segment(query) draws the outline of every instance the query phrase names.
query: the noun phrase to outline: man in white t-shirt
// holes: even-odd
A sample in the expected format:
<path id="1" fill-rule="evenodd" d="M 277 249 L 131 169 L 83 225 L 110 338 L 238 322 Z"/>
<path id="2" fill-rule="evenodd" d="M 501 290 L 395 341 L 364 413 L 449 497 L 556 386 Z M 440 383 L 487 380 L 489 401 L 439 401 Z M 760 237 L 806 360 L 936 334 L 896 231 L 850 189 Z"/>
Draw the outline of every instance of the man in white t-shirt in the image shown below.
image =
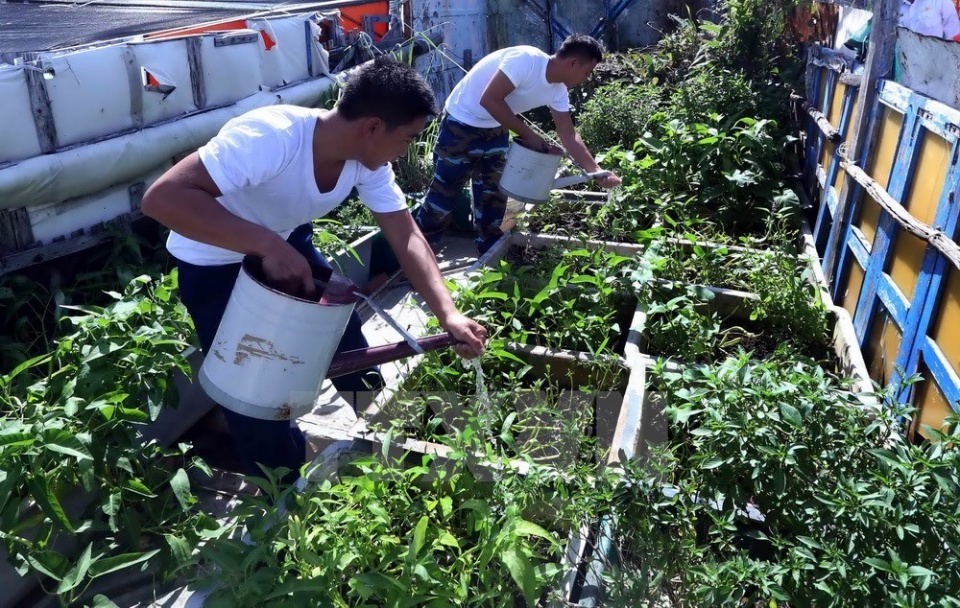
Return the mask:
<path id="1" fill-rule="evenodd" d="M 565 40 L 555 54 L 549 55 L 532 46 L 509 47 L 487 55 L 474 66 L 455 87 L 445 103 L 445 113 L 434 149 L 435 174 L 428 193 L 416 216 L 417 223 L 434 247 L 439 243 L 443 231 L 450 223 L 457 198 L 471 177 L 478 250 L 483 254 L 502 234 L 500 229 L 507 198 L 498 188 L 511 131 L 517 134 L 526 147 L 545 152 L 561 153 L 530 128 L 518 115 L 537 107 L 548 106 L 563 146 L 573 159 L 589 172 L 598 172 L 600 168 L 575 129 L 570 112 L 568 89 L 584 82 L 604 56 L 600 42 L 586 35 L 572 35 Z M 619 185 L 621 179 L 610 173 L 596 181 L 604 188 Z"/>
<path id="2" fill-rule="evenodd" d="M 436 111 L 433 92 L 413 68 L 382 57 L 358 70 L 344 88 L 338 106 L 331 111 L 280 105 L 256 109 L 228 122 L 211 141 L 166 172 L 145 194 L 141 211 L 172 229 L 166 247 L 178 261 L 181 299 L 192 316 L 203 350 L 209 352 L 245 254 L 260 257 L 266 277 L 289 293 L 315 294 L 310 263 L 327 265 L 312 243 L 312 221 L 334 210 L 356 187 L 362 202 L 370 208 L 406 274 L 445 329 L 458 339 L 456 350 L 461 356 L 474 357 L 483 353 L 486 330 L 456 310 L 428 244 L 407 209 L 405 197 L 395 183 L 390 161 L 400 157 Z M 305 440 L 295 422 L 258 420 L 223 409 L 234 440 L 248 473 L 259 474 L 256 462 L 271 468 L 283 466 L 292 469 L 291 482 L 305 459 Z M 342 392 L 368 391 L 383 382 L 377 370 L 337 378 L 333 383 Z M 367 346 L 355 312 L 338 347 L 338 352 Z"/>

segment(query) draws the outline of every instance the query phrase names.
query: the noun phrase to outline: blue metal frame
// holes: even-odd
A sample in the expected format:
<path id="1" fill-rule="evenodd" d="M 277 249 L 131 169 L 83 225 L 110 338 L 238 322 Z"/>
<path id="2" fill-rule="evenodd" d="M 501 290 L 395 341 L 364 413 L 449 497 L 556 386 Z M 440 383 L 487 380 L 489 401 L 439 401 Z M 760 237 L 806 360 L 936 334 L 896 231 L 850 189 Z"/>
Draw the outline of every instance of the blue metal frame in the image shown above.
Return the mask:
<path id="1" fill-rule="evenodd" d="M 835 152 L 833 156 L 829 161 L 822 184 L 820 207 L 814 230 L 814 236 L 817 248 L 823 251 L 826 258 L 832 246 L 827 240 L 832 223 L 835 219 L 839 193 L 835 187 L 837 175 L 840 170 L 840 155 Z M 846 140 L 849 126 L 853 119 L 852 111 L 859 90 L 854 87 L 847 87 L 841 104 L 839 124 L 834 126 L 841 135 L 841 140 L 836 146 L 837 150 Z M 837 79 L 836 78 L 831 92 L 830 99 L 836 94 Z M 821 150 L 826 138 L 822 137 Z M 829 111 L 829 103 L 826 110 Z"/>
<path id="2" fill-rule="evenodd" d="M 844 217 L 837 276 L 841 278 L 833 285 L 833 296 L 838 299 L 840 286 L 847 281 L 850 264 L 857 263 L 864 269 L 864 280 L 854 316 L 854 327 L 861 348 L 868 342 L 871 327 L 881 305 L 901 332 L 902 337 L 890 383 L 897 384 L 907 375 L 915 373 L 922 362 L 929 370 L 931 378 L 955 410 L 960 399 L 960 378 L 928 333 L 942 299 L 949 263 L 936 249 L 927 248 L 913 293 L 909 298 L 901 292 L 886 270 L 892 256 L 896 237 L 903 232 L 890 214 L 882 211 L 873 245 L 869 245 L 853 220 L 863 202 L 863 189 L 858 186 L 850 193 L 857 204 L 851 205 Z M 903 120 L 887 190 L 894 200 L 902 201 L 917 176 L 917 165 L 924 138 L 932 133 L 952 143 L 951 157 L 935 215 L 934 227 L 956 237 L 960 226 L 960 209 L 955 203 L 960 191 L 960 112 L 890 81 L 879 81 L 879 94 L 871 113 L 871 122 L 882 121 L 884 109 L 888 107 L 903 113 Z M 859 161 L 864 167 L 876 142 L 868 142 Z M 912 388 L 904 388 L 896 395 L 900 402 L 910 402 Z"/>

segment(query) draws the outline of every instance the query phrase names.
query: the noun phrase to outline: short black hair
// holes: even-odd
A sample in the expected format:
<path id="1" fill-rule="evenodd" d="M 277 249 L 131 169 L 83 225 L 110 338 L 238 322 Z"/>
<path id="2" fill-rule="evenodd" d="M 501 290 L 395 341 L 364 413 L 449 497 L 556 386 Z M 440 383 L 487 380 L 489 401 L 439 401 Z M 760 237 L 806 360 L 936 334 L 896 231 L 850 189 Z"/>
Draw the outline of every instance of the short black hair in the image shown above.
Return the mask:
<path id="1" fill-rule="evenodd" d="M 380 56 L 356 70 L 347 80 L 337 105 L 337 111 L 348 120 L 372 117 L 380 118 L 389 130 L 408 124 L 419 118 L 433 116 L 438 113 L 435 97 L 431 88 L 412 66 L 397 61 L 387 56 Z"/>
<path id="2" fill-rule="evenodd" d="M 573 57 L 592 60 L 598 63 L 602 62 L 604 50 L 602 45 L 599 41 L 592 37 L 584 34 L 572 34 L 565 39 L 556 53 L 557 57 L 564 58 Z"/>

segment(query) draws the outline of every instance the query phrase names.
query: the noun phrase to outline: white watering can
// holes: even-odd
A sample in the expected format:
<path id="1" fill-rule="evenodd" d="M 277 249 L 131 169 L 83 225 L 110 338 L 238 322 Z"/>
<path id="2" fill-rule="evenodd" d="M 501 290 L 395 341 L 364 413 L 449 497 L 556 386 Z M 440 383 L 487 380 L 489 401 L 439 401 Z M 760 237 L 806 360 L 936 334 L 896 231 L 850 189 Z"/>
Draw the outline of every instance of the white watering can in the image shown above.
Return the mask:
<path id="1" fill-rule="evenodd" d="M 523 146 L 521 142 L 514 140 L 507 152 L 505 165 L 499 185 L 500 190 L 505 194 L 521 202 L 536 204 L 548 201 L 551 190 L 564 188 L 610 174 L 606 170 L 574 176 L 555 177 L 564 155 L 535 151 Z"/>
<path id="2" fill-rule="evenodd" d="M 243 261 L 239 275 L 211 348 L 199 372 L 199 384 L 211 398 L 228 409 L 253 418 L 278 420 L 298 418 L 312 410 L 325 378 L 334 378 L 402 358 L 453 345 L 456 340 L 448 333 L 415 340 L 370 299 L 366 301 L 405 337 L 405 342 L 339 353 L 335 352 L 356 303 L 365 298 L 353 282 L 328 268 L 311 264 L 318 295 L 311 299 L 296 297 L 274 288 L 267 283 L 260 258 L 247 256 Z"/>

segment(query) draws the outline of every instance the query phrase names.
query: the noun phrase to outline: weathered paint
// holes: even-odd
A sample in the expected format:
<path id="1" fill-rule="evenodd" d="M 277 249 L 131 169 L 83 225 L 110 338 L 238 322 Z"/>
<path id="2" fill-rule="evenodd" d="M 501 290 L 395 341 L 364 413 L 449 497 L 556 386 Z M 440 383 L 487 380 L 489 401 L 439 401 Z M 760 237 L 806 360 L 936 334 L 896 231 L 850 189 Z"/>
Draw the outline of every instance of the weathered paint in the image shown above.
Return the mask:
<path id="1" fill-rule="evenodd" d="M 936 381 L 932 379 L 932 373 L 922 367 L 918 370 L 926 378 L 917 388 L 914 404 L 919 410 L 914 420 L 912 431 L 924 437 L 929 438 L 929 432 L 923 427 L 928 427 L 939 430 L 943 425 L 944 418 L 951 413 L 951 407 Z"/>
<path id="2" fill-rule="evenodd" d="M 550 33 L 548 4 L 547 0 L 488 0 L 488 41 L 490 50 L 525 44 L 546 50 L 550 48 Z"/>
<path id="3" fill-rule="evenodd" d="M 443 31 L 442 53 L 432 53 L 417 60 L 417 66 L 425 75 L 442 103 L 469 67 L 489 51 L 487 44 L 487 0 L 417 0 L 413 3 L 412 24 L 414 31 L 425 32 Z"/>
<path id="4" fill-rule="evenodd" d="M 960 271 L 950 267 L 938 311 L 931 327 L 930 336 L 940 349 L 949 365 L 956 373 L 960 375 L 960 342 L 957 338 L 957 329 L 960 325 Z"/>
<path id="5" fill-rule="evenodd" d="M 953 107 L 960 107 L 960 45 L 955 42 L 918 34 L 900 26 L 897 30 L 897 44 L 898 68 L 897 81 L 907 87 Z"/>
<path id="6" fill-rule="evenodd" d="M 870 330 L 870 339 L 863 346 L 864 356 L 871 378 L 882 386 L 886 386 L 892 378 L 896 356 L 901 344 L 901 332 L 885 309 L 878 308 L 872 322 Z"/>
<path id="7" fill-rule="evenodd" d="M 851 317 L 855 314 L 856 308 L 861 290 L 864 276 L 864 271 L 860 264 L 855 260 L 851 260 L 850 269 L 847 278 L 847 282 L 840 301 L 843 307 L 850 313 Z"/>

